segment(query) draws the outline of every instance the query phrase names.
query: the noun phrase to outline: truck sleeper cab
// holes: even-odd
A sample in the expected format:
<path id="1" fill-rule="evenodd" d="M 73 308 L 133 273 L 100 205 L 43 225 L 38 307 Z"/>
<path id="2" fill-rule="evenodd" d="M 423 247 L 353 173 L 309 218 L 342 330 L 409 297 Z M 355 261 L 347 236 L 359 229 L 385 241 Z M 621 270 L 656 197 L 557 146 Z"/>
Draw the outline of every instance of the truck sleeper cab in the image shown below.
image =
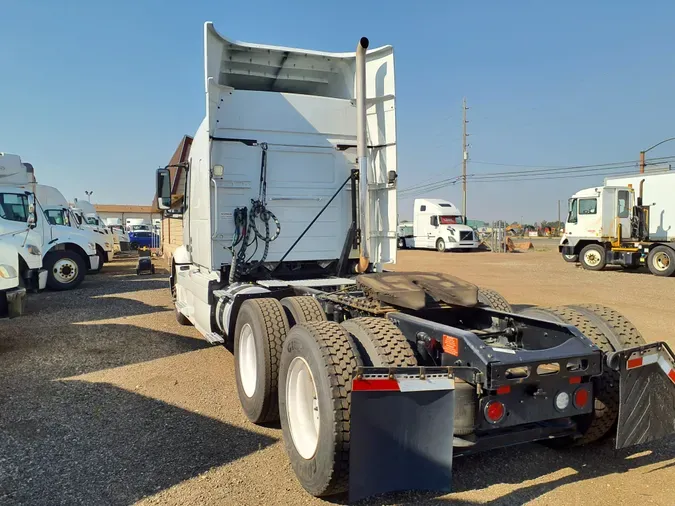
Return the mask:
<path id="1" fill-rule="evenodd" d="M 242 410 L 252 423 L 280 422 L 286 451 L 299 482 L 313 496 L 328 496 L 349 490 L 351 502 L 381 492 L 415 489 L 449 490 L 453 453 L 468 453 L 553 437 L 570 444 L 597 440 L 616 427 L 618 446 L 646 442 L 671 434 L 675 407 L 664 403 L 641 403 L 638 419 L 622 419 L 618 407 L 637 407 L 622 395 L 651 382 L 672 393 L 673 354 L 664 342 L 646 346 L 637 332 L 619 335 L 616 324 L 628 325 L 619 314 L 599 307 L 530 308 L 529 313 L 516 314 L 500 295 L 445 274 L 383 272 L 383 265 L 396 260 L 396 147 L 393 49 L 389 46 L 368 51 L 369 40 L 360 38 L 355 53 L 329 53 L 229 41 L 207 23 L 204 30 L 206 114 L 190 148 L 188 162 L 157 170 L 157 207 L 183 216 L 184 244 L 173 253 L 169 285 L 178 323 L 193 326 L 212 344 L 224 344 L 234 352 L 236 386 Z M 627 364 L 638 368 L 637 357 L 650 356 L 643 369 L 626 375 Z M 594 401 L 608 394 L 606 413 L 594 410 Z M 461 231 L 458 223 L 442 225 Z M 171 191 L 183 187 L 180 199 Z M 440 211 L 433 216 L 458 216 Z M 657 362 L 669 370 L 654 369 Z"/>
<path id="2" fill-rule="evenodd" d="M 457 208 L 450 202 L 440 199 L 415 199 L 413 206 L 413 227 L 412 235 L 402 236 L 399 245 L 408 248 L 414 248 L 435 249 L 440 252 L 466 250 L 476 250 L 480 245 L 480 241 L 475 231 L 465 223 L 465 219 Z"/>

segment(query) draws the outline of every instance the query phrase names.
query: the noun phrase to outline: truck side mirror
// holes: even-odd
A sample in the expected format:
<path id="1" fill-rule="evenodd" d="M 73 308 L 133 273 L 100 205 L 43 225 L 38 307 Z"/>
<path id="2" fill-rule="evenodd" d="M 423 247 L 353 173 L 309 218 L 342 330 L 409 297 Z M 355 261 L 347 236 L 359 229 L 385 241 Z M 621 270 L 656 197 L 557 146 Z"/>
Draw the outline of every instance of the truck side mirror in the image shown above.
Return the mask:
<path id="1" fill-rule="evenodd" d="M 431 220 L 431 225 L 435 227 L 438 227 L 438 217 L 436 216 L 432 216 L 430 222 Z"/>
<path id="2" fill-rule="evenodd" d="M 161 168 L 157 170 L 156 188 L 158 208 L 164 210 L 170 209 L 171 205 L 171 178 L 170 171 L 166 168 Z"/>
<path id="3" fill-rule="evenodd" d="M 37 219 L 35 203 L 35 198 L 33 194 L 30 194 L 27 196 L 28 200 L 28 209 L 27 224 L 29 229 L 34 229 L 37 225 Z"/>

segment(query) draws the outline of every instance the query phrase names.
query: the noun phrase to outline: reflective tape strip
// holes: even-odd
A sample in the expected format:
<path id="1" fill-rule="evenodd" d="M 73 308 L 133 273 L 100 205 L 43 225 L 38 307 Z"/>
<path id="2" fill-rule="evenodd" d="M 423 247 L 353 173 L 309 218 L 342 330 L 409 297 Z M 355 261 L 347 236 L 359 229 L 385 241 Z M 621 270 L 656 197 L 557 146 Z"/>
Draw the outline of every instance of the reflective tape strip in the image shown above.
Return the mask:
<path id="1" fill-rule="evenodd" d="M 363 377 L 354 379 L 352 385 L 352 391 L 395 391 L 406 392 L 427 391 L 454 390 L 455 386 L 454 379 L 446 376 L 428 376 L 423 379 L 419 377 L 411 376 L 396 376 L 393 378 L 382 377 L 378 378 L 373 378 Z"/>
<path id="2" fill-rule="evenodd" d="M 359 379 L 357 378 L 353 380 L 352 391 L 400 391 L 398 382 L 394 379 Z"/>
<path id="3" fill-rule="evenodd" d="M 633 358 L 629 358 L 627 362 L 627 369 L 629 370 L 653 364 L 658 364 L 662 371 L 675 383 L 675 369 L 669 359 L 662 354 L 651 354 L 642 356 L 638 356 Z"/>
<path id="4" fill-rule="evenodd" d="M 646 355 L 639 357 L 634 358 L 630 358 L 627 362 L 627 369 L 632 369 L 652 364 L 656 363 L 660 358 L 658 354 L 649 354 L 651 355 Z"/>
<path id="5" fill-rule="evenodd" d="M 454 388 L 454 379 L 445 377 L 445 378 L 408 379 L 402 379 L 398 380 L 399 387 L 401 392 L 424 391 L 453 390 Z"/>
<path id="6" fill-rule="evenodd" d="M 660 367 L 664 372 L 671 380 L 675 384 L 675 371 L 672 367 L 669 361 L 668 361 L 662 356 L 658 356 L 658 363 Z"/>

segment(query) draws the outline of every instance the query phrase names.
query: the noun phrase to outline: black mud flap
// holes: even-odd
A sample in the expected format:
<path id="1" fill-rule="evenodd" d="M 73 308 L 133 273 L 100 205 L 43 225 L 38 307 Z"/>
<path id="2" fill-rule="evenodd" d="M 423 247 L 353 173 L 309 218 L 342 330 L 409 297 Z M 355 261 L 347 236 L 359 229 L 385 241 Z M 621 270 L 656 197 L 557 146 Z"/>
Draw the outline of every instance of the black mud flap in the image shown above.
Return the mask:
<path id="1" fill-rule="evenodd" d="M 616 441 L 616 449 L 653 441 L 675 433 L 675 355 L 665 342 L 658 342 L 647 345 L 626 349 L 608 356 L 609 365 L 620 372 L 620 399 Z"/>
<path id="2" fill-rule="evenodd" d="M 387 492 L 410 490 L 449 492 L 451 488 L 451 478 L 454 424 L 454 379 L 450 368 L 383 368 L 363 367 L 358 370 L 353 382 L 351 397 L 351 416 L 349 501 L 354 502 L 370 496 Z"/>

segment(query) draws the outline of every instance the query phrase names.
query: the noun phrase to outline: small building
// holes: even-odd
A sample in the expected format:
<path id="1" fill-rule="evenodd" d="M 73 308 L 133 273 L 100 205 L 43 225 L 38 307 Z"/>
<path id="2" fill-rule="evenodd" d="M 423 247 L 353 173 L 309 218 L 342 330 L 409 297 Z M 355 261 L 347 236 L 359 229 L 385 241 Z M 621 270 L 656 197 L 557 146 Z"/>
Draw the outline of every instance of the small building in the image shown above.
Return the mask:
<path id="1" fill-rule="evenodd" d="M 152 211 L 162 218 L 161 237 L 161 253 L 163 257 L 169 259 L 178 247 L 183 244 L 183 228 L 182 215 L 175 212 L 168 213 L 160 210 L 157 205 L 157 195 L 155 194 L 152 205 Z M 172 195 L 176 197 L 172 201 L 177 206 L 182 205 L 186 181 L 186 172 L 179 165 L 188 161 L 189 152 L 193 139 L 192 137 L 186 135 L 181 140 L 169 162 L 169 170 L 171 175 L 172 187 Z"/>
<path id="2" fill-rule="evenodd" d="M 93 204 L 99 216 L 104 220 L 108 218 L 113 218 L 120 219 L 122 223 L 126 223 L 126 219 L 142 219 L 149 224 L 153 223 L 153 219 L 159 219 L 162 217 L 160 211 L 154 211 L 152 206 L 130 205 L 100 204 Z"/>

